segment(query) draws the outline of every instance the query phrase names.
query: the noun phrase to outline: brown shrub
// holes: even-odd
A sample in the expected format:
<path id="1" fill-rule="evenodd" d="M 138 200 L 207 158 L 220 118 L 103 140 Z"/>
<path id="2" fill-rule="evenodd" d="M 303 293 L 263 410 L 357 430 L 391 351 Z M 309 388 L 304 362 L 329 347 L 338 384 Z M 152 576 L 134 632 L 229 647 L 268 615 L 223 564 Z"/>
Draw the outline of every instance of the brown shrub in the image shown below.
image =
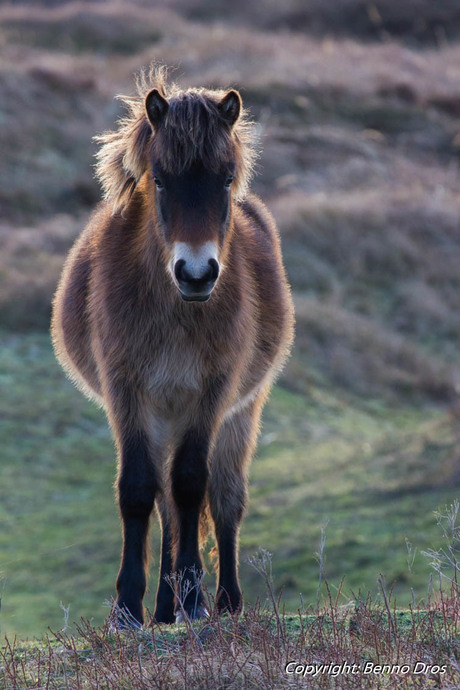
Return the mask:
<path id="1" fill-rule="evenodd" d="M 356 394 L 373 397 L 383 396 L 402 399 L 425 397 L 440 401 L 454 400 L 456 396 L 454 384 L 454 370 L 440 359 L 427 355 L 408 340 L 393 333 L 375 321 L 330 304 L 311 298 L 297 296 L 295 300 L 296 312 L 296 343 L 297 355 L 309 372 L 319 371 L 326 379 Z M 304 392 L 302 382 L 296 382 L 296 375 L 291 380 L 289 366 L 285 378 L 291 385 Z"/>
<path id="2" fill-rule="evenodd" d="M 132 73 L 155 58 L 180 67 L 174 78 L 190 85 L 238 86 L 260 124 L 263 152 L 254 189 L 268 200 L 282 229 L 286 264 L 294 289 L 311 300 L 308 313 L 299 313 L 299 358 L 290 364 L 298 386 L 308 386 L 306 364 L 334 382 L 364 393 L 406 391 L 432 397 L 450 397 L 449 368 L 460 343 L 459 323 L 458 142 L 457 102 L 460 97 L 460 45 L 443 41 L 439 27 L 449 32 L 458 11 L 452 1 L 444 3 L 344 0 L 338 13 L 336 3 L 288 1 L 282 5 L 263 0 L 256 9 L 238 0 L 226 9 L 213 3 L 173 0 L 166 9 L 141 0 L 132 3 L 102 2 L 41 3 L 41 7 L 21 3 L 0 8 L 3 35 L 0 95 L 2 102 L 0 204 L 3 217 L 0 302 L 2 325 L 15 329 L 47 328 L 50 300 L 68 243 L 82 225 L 77 214 L 96 203 L 100 193 L 93 177 L 93 135 L 111 127 L 120 111 L 113 94 L 133 90 Z M 410 32 L 424 40 L 437 35 L 438 50 L 414 50 L 394 40 L 360 42 L 344 35 L 382 35 L 382 31 Z M 60 221 L 68 228 L 61 236 Z"/>
<path id="3" fill-rule="evenodd" d="M 86 221 L 83 217 L 75 218 L 61 214 L 34 227 L 12 227 L 8 225 L 0 225 L 0 254 L 2 258 L 0 272 L 0 322 L 3 328 L 19 331 L 39 329 L 48 329 L 51 310 L 51 302 L 67 251 Z"/>

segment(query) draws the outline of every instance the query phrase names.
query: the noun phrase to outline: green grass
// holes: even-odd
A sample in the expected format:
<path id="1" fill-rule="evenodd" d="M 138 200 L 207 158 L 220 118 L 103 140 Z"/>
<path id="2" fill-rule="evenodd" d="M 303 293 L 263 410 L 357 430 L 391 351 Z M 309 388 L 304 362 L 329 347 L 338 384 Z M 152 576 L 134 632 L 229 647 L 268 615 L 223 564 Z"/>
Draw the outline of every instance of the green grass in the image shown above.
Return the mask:
<path id="1" fill-rule="evenodd" d="M 408 572 L 405 539 L 422 549 L 439 540 L 432 510 L 453 500 L 456 496 L 455 489 L 448 486 L 455 440 L 452 426 L 443 413 L 412 408 L 388 409 L 379 404 L 367 405 L 315 389 L 308 401 L 278 388 L 266 413 L 265 430 L 278 427 L 278 436 L 269 446 L 261 446 L 252 474 L 252 507 L 243 529 L 242 541 L 245 550 L 263 545 L 272 552 L 275 584 L 284 585 L 287 608 L 296 608 L 299 590 L 309 601 L 314 595 L 318 567 L 314 554 L 319 545 L 321 524 L 329 520 L 326 532 L 326 575 L 331 585 L 338 587 L 341 577 L 345 578 L 344 593 L 347 598 L 352 590 L 375 591 L 378 573 L 384 573 L 388 582 L 393 584 L 400 603 L 409 601 L 411 586 L 420 597 L 425 593 L 429 574 L 428 565 L 421 556 L 416 557 L 413 575 Z"/>
<path id="2" fill-rule="evenodd" d="M 446 413 L 433 408 L 409 406 L 389 407 L 377 401 L 366 402 L 316 385 L 307 398 L 277 386 L 266 408 L 258 453 L 251 470 L 249 510 L 241 533 L 241 580 L 247 602 L 265 598 L 264 584 L 246 561 L 261 546 L 272 553 L 275 587 L 284 589 L 285 610 L 295 610 L 300 606 L 299 592 L 306 602 L 315 602 L 318 574 L 315 552 L 318 548 L 321 526 L 327 518 L 325 574 L 333 591 L 344 577 L 342 604 L 360 590 L 376 593 L 379 573 L 384 573 L 388 587 L 393 585 L 399 606 L 410 603 L 412 587 L 417 600 L 425 598 L 430 568 L 420 549 L 440 547 L 441 536 L 432 511 L 452 502 L 458 494 L 452 481 L 456 471 L 454 423 Z M 47 334 L 3 335 L 0 359 L 0 378 L 5 394 L 0 401 L 0 562 L 0 633 L 35 636 L 62 626 L 64 616 L 59 604 L 70 605 L 71 622 L 86 616 L 99 625 L 109 613 L 104 603 L 113 596 L 121 539 L 117 507 L 112 497 L 115 474 L 114 449 L 104 414 L 80 394 L 64 376 L 54 358 Z M 152 608 L 158 563 L 158 530 L 155 523 L 152 530 L 153 556 L 151 586 L 145 604 Z M 405 537 L 419 550 L 411 574 L 408 570 Z M 214 577 L 208 574 L 206 581 L 211 590 Z"/>

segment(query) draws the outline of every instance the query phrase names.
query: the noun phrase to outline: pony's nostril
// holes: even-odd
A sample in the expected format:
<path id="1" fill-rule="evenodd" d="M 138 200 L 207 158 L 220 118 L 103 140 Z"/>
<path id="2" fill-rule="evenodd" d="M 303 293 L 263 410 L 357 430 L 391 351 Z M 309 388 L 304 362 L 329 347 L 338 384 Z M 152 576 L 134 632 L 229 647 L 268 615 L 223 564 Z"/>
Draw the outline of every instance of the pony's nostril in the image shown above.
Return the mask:
<path id="1" fill-rule="evenodd" d="M 174 271 L 175 276 L 178 281 L 186 281 L 187 279 L 184 269 L 185 264 L 186 262 L 182 259 L 179 260 L 175 262 Z"/>
<path id="2" fill-rule="evenodd" d="M 174 274 L 177 281 L 181 283 L 186 283 L 198 285 L 216 281 L 219 274 L 219 263 L 214 259 L 208 260 L 208 264 L 204 267 L 204 271 L 192 273 L 187 269 L 187 264 L 185 260 L 179 258 L 174 265 Z"/>
<path id="3" fill-rule="evenodd" d="M 219 266 L 218 262 L 214 259 L 209 259 L 208 263 L 211 271 L 209 280 L 216 281 L 219 275 Z"/>

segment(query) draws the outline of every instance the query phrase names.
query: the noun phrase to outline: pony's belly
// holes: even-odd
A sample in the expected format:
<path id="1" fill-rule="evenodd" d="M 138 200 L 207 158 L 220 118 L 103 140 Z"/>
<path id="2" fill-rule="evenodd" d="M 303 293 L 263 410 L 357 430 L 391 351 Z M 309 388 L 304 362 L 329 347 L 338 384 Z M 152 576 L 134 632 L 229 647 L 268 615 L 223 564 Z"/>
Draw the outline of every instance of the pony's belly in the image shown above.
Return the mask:
<path id="1" fill-rule="evenodd" d="M 278 370 L 276 357 L 274 361 L 268 364 L 250 367 L 250 371 L 240 388 L 237 398 L 229 407 L 224 414 L 224 419 L 230 418 L 233 414 L 242 410 L 253 402 L 257 398 L 261 395 L 265 395 L 268 390 L 271 386 Z"/>

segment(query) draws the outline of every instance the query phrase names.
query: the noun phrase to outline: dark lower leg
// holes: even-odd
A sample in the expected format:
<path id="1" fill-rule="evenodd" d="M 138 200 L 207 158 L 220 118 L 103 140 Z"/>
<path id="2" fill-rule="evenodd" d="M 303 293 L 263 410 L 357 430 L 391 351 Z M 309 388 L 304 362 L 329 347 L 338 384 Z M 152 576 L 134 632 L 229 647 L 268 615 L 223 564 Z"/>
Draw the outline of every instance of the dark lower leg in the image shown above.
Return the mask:
<path id="1" fill-rule="evenodd" d="M 178 578 L 176 592 L 176 612 L 184 610 L 191 617 L 200 617 L 200 611 L 203 605 L 203 596 L 201 588 L 201 580 L 203 568 L 198 545 L 198 533 L 199 511 L 190 511 L 179 516 L 179 538 L 177 550 L 177 556 L 174 568 Z"/>
<path id="2" fill-rule="evenodd" d="M 214 522 L 219 558 L 218 582 L 216 596 L 216 606 L 220 612 L 228 611 L 234 613 L 241 612 L 243 604 L 238 578 L 238 539 L 240 526 L 244 513 L 247 497 L 246 469 L 254 448 L 261 408 L 257 400 L 248 407 L 226 420 L 219 431 L 211 460 L 211 474 L 209 484 L 209 500 L 212 518 Z"/>
<path id="3" fill-rule="evenodd" d="M 231 613 L 239 613 L 242 609 L 242 596 L 238 579 L 238 561 L 237 548 L 238 528 L 234 525 L 230 525 L 216 530 L 219 557 L 219 573 L 217 590 L 216 595 L 216 604 L 219 612 L 229 611 Z"/>
<path id="4" fill-rule="evenodd" d="M 199 552 L 198 535 L 200 514 L 205 494 L 208 474 L 207 465 L 208 441 L 196 432 L 190 431 L 186 435 L 176 454 L 172 471 L 172 492 L 176 511 L 177 539 L 174 570 L 177 574 L 178 580 L 176 595 L 176 614 L 183 609 L 190 617 L 198 617 L 203 614 L 203 596 L 200 584 L 202 564 Z"/>
<path id="5" fill-rule="evenodd" d="M 128 618 L 132 617 L 138 622 L 142 624 L 144 619 L 142 602 L 146 587 L 146 576 L 147 552 L 146 545 L 148 530 L 148 519 L 123 518 L 123 547 L 121 563 L 116 585 L 118 595 L 116 603 Z"/>
<path id="6" fill-rule="evenodd" d="M 144 619 L 142 602 L 146 586 L 146 569 L 148 557 L 147 541 L 150 515 L 153 507 L 157 484 L 146 441 L 142 434 L 138 433 L 125 440 L 121 448 L 121 463 L 118 484 L 118 495 L 123 528 L 123 546 L 121 564 L 117 580 L 117 604 L 126 615 L 142 624 Z"/>
<path id="7" fill-rule="evenodd" d="M 242 596 L 238 579 L 238 542 L 239 530 L 245 508 L 247 491 L 245 477 L 243 472 L 234 460 L 232 469 L 230 463 L 226 464 L 225 460 L 231 458 L 230 443 L 225 449 L 228 455 L 213 458 L 213 462 L 219 459 L 222 464 L 213 466 L 211 476 L 209 490 L 209 498 L 211 513 L 214 521 L 219 560 L 218 567 L 218 579 L 216 595 L 216 606 L 220 612 L 239 613 L 242 609 Z"/>
<path id="8" fill-rule="evenodd" d="M 162 534 L 161 557 L 159 582 L 157 592 L 154 619 L 158 623 L 172 623 L 175 621 L 174 608 L 174 589 L 172 580 L 170 579 L 173 570 L 172 555 L 172 542 L 169 518 L 164 510 L 159 509 L 162 527 Z"/>

